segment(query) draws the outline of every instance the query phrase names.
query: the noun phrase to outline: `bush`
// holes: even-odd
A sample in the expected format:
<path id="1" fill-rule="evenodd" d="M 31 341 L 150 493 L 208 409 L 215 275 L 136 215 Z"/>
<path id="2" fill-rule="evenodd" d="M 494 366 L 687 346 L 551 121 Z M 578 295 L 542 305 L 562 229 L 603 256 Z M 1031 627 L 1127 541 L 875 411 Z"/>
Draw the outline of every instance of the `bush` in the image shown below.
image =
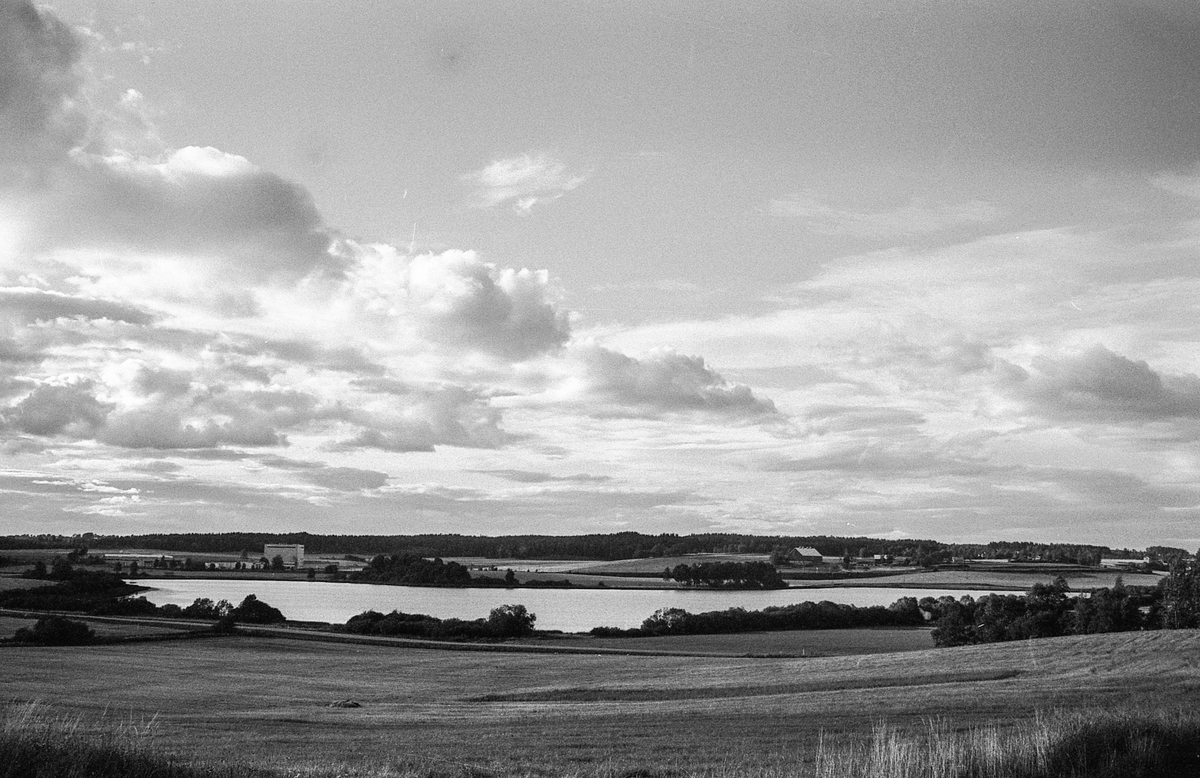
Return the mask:
<path id="1" fill-rule="evenodd" d="M 252 624 L 272 624 L 285 622 L 285 618 L 279 610 L 261 601 L 253 594 L 249 594 L 237 607 L 232 609 L 228 615 L 236 622 Z"/>
<path id="2" fill-rule="evenodd" d="M 33 628 L 20 628 L 13 637 L 14 642 L 38 645 L 56 646 L 73 645 L 81 645 L 93 642 L 95 638 L 94 631 L 85 623 L 68 619 L 60 616 L 50 616 L 39 619 Z"/>

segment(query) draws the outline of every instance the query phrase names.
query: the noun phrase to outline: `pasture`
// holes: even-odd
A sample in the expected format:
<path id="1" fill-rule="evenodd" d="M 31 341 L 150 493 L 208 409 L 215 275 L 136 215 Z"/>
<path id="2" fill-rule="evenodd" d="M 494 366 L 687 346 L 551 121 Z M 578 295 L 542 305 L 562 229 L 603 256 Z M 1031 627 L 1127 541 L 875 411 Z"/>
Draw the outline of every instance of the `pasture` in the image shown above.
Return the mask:
<path id="1" fill-rule="evenodd" d="M 83 714 L 85 720 L 155 721 L 157 748 L 191 759 L 232 753 L 279 767 L 418 768 L 425 773 L 612 774 L 622 770 L 740 772 L 801 765 L 812 759 L 819 742 L 860 742 L 883 720 L 895 728 L 923 730 L 931 717 L 942 717 L 953 729 L 996 721 L 1002 726 L 1028 721 L 1040 711 L 1165 703 L 1193 706 L 1200 702 L 1200 631 L 1124 633 L 885 654 L 797 659 L 537 655 L 417 650 L 236 637 L 76 648 L 5 648 L 5 696 L 9 701 L 42 700 L 55 711 Z M 362 703 L 361 708 L 334 708 L 329 704 L 348 698 Z"/>

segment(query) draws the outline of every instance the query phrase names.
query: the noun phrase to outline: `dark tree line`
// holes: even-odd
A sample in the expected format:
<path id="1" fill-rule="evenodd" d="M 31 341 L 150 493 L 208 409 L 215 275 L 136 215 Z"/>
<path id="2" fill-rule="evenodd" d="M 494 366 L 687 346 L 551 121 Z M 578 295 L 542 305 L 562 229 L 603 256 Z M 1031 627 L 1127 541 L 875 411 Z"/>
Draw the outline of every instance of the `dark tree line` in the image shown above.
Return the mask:
<path id="1" fill-rule="evenodd" d="M 957 600 L 948 597 L 920 605 L 936 615 L 933 637 L 937 646 L 954 646 L 1078 634 L 1089 634 L 1154 629 L 1200 628 L 1200 560 L 1187 563 L 1180 561 L 1157 587 L 1125 587 L 1119 578 L 1114 587 L 1097 589 L 1074 598 L 1068 596 L 1069 587 L 1061 578 L 1050 584 L 1037 584 L 1025 595 L 987 595 L 977 599 L 967 596 Z"/>
<path id="2" fill-rule="evenodd" d="M 0 607 L 18 610 L 57 611 L 109 616 L 156 616 L 172 618 L 192 618 L 252 624 L 280 623 L 285 620 L 281 612 L 250 594 L 237 607 L 224 600 L 217 603 L 202 597 L 186 608 L 171 604 L 157 606 L 142 597 L 130 596 L 146 588 L 126 583 L 120 575 L 111 572 L 76 569 L 64 560 L 56 560 L 49 570 L 36 566 L 26 573 L 24 577 L 45 579 L 48 583 L 34 588 L 0 591 Z"/>
<path id="3" fill-rule="evenodd" d="M 441 558 L 430 559 L 408 554 L 395 554 L 393 555 L 379 555 L 373 558 L 362 571 L 351 575 L 351 580 L 379 583 L 390 583 L 432 586 L 469 586 L 473 582 L 468 568 L 456 562 L 445 563 Z"/>
<path id="4" fill-rule="evenodd" d="M 707 562 L 694 565 L 680 564 L 668 570 L 664 570 L 664 578 L 677 581 L 690 586 L 707 586 L 713 588 L 751 589 L 773 589 L 786 588 L 787 584 L 780 576 L 774 566 L 767 562 L 741 562 L 723 561 L 721 562 Z"/>
<path id="5" fill-rule="evenodd" d="M 694 614 L 679 608 L 663 608 L 645 620 L 639 628 L 629 629 L 598 627 L 590 631 L 592 635 L 600 637 L 632 637 L 695 634 L 722 634 L 775 631 L 841 629 L 845 628 L 919 626 L 925 623 L 924 617 L 913 598 L 904 598 L 889 606 L 873 606 L 863 607 L 826 601 L 801 603 L 785 606 L 774 606 L 755 611 L 738 608 Z"/>
<path id="6" fill-rule="evenodd" d="M 73 548 L 84 544 L 96 548 L 144 547 L 176 552 L 234 552 L 259 550 L 267 543 L 304 544 L 308 554 L 412 555 L 426 557 L 472 556 L 493 559 L 513 558 L 580 559 L 606 560 L 672 556 L 700 553 L 770 553 L 799 546 L 812 546 L 824 555 L 843 556 L 891 555 L 909 558 L 923 565 L 949 562 L 953 557 L 1051 561 L 1094 564 L 1102 557 L 1140 558 L 1147 552 L 1088 545 L 998 541 L 986 544 L 946 544 L 931 540 L 894 540 L 845 536 L 762 536 L 727 533 L 710 533 L 682 536 L 671 533 L 650 535 L 634 532 L 564 536 L 522 535 L 493 537 L 450 534 L 426 534 L 402 536 L 358 535 L 327 535 L 302 533 L 193 533 L 116 536 L 0 536 L 0 548 Z M 1164 550 L 1160 557 L 1166 562 L 1182 549 L 1151 547 Z"/>
<path id="7" fill-rule="evenodd" d="M 448 640 L 500 640 L 533 635 L 536 615 L 529 612 L 524 605 L 502 605 L 492 610 L 486 619 L 462 620 L 454 618 L 442 619 L 422 614 L 410 614 L 394 611 L 385 615 L 376 611 L 366 611 L 351 618 L 340 629 L 345 632 L 356 634 Z"/>

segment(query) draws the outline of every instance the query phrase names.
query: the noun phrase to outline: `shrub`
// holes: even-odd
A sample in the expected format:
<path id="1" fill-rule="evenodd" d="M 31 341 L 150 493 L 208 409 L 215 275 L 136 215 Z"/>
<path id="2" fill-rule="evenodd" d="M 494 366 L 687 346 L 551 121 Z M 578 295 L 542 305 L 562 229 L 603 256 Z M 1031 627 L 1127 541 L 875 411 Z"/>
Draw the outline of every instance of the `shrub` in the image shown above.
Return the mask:
<path id="1" fill-rule="evenodd" d="M 95 638 L 94 631 L 85 623 L 68 619 L 60 616 L 50 616 L 39 619 L 33 628 L 20 628 L 13 637 L 13 642 L 41 645 L 80 645 L 92 642 Z"/>

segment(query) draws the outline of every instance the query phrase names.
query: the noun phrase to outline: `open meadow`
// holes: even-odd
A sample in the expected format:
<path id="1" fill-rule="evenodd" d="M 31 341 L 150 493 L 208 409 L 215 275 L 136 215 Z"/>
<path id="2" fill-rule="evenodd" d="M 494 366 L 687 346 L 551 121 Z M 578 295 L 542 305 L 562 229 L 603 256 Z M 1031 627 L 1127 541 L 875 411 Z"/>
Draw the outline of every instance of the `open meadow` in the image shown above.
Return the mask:
<path id="1" fill-rule="evenodd" d="M 293 770 L 350 768 L 377 774 L 386 767 L 428 774 L 614 774 L 641 769 L 643 775 L 684 772 L 805 774 L 820 744 L 857 743 L 884 721 L 901 730 L 923 731 L 938 716 L 952 729 L 984 724 L 1019 725 L 1048 710 L 1200 704 L 1200 631 L 1182 630 L 1113 634 L 898 653 L 801 659 L 504 654 L 338 645 L 243 637 L 73 648 L 4 648 L 6 702 L 41 700 L 54 712 L 81 714 L 84 722 L 154 722 L 156 750 L 202 760 L 217 752 Z M 361 704 L 358 708 L 330 707 L 349 698 Z"/>

